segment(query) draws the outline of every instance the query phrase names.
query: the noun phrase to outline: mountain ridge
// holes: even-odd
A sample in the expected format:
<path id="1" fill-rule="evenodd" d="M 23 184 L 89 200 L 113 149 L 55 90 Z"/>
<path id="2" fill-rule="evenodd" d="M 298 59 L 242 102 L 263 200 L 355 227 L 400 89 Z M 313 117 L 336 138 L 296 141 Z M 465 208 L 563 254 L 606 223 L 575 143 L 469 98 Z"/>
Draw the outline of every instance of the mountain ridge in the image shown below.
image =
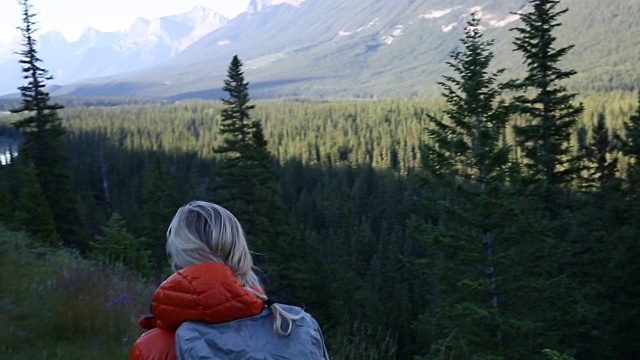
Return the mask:
<path id="1" fill-rule="evenodd" d="M 229 20 L 213 10 L 198 5 L 187 12 L 150 19 L 139 17 L 124 31 L 104 32 L 88 26 L 76 41 L 69 41 L 59 32 L 54 30 L 38 35 L 38 54 L 44 61 L 46 67 L 54 77 L 56 84 L 62 84 L 99 76 L 106 76 L 139 69 L 159 63 L 175 55 L 210 32 L 226 24 Z M 14 90 L 21 82 L 21 74 L 16 55 L 12 53 L 18 49 L 9 44 L 4 46 L 0 55 L 0 93 Z"/>
<path id="2" fill-rule="evenodd" d="M 217 98 L 230 58 L 237 54 L 244 61 L 246 76 L 252 83 L 252 96 L 256 98 L 365 98 L 395 96 L 421 96 L 438 94 L 436 83 L 448 70 L 446 63 L 449 54 L 458 47 L 465 21 L 472 11 L 480 14 L 486 38 L 495 40 L 495 67 L 507 67 L 506 76 L 517 76 L 523 69 L 521 56 L 513 52 L 511 28 L 520 22 L 514 12 L 526 11 L 527 0 L 427 0 L 419 2 L 412 0 L 346 2 L 342 0 L 252 0 L 246 12 L 200 38 L 175 55 L 153 66 L 127 73 L 87 80 L 59 88 L 52 94 L 60 96 L 143 96 L 169 99 L 204 98 Z M 579 71 L 570 84 L 574 89 L 605 90 L 612 88 L 635 89 L 640 81 L 640 60 L 636 54 L 640 44 L 640 2 L 633 0 L 612 0 L 604 4 L 597 0 L 562 0 L 560 8 L 568 7 L 570 11 L 559 19 L 564 24 L 557 30 L 558 46 L 576 44 L 562 64 Z"/>

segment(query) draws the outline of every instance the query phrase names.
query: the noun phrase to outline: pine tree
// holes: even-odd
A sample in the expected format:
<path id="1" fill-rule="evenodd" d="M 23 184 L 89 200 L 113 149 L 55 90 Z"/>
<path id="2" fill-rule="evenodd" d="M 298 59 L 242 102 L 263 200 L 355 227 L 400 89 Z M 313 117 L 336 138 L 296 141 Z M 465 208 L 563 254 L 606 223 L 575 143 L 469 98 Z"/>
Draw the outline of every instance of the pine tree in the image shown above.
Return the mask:
<path id="1" fill-rule="evenodd" d="M 229 94 L 228 98 L 222 99 L 224 107 L 221 113 L 220 133 L 224 136 L 222 144 L 213 150 L 222 156 L 215 173 L 213 188 L 214 196 L 213 201 L 227 208 L 238 218 L 246 232 L 250 248 L 257 253 L 262 255 L 257 261 L 259 267 L 266 272 L 266 281 L 271 293 L 283 299 L 298 301 L 304 292 L 304 284 L 296 280 L 306 272 L 300 269 L 305 266 L 303 262 L 305 248 L 300 234 L 293 229 L 290 219 L 282 203 L 275 163 L 268 149 L 260 121 L 251 118 L 250 112 L 254 109 L 254 105 L 250 104 L 249 83 L 245 82 L 241 61 L 234 55 L 229 67 L 223 90 Z"/>
<path id="2" fill-rule="evenodd" d="M 64 107 L 51 101 L 49 95 L 45 89 L 47 81 L 53 79 L 41 65 L 42 60 L 38 56 L 35 35 L 37 30 L 33 12 L 28 0 L 21 0 L 23 23 L 20 28 L 23 40 L 23 50 L 17 53 L 21 56 L 20 62 L 23 67 L 23 77 L 28 83 L 19 87 L 21 95 L 21 105 L 17 108 L 10 111 L 14 113 L 26 113 L 24 117 L 12 123 L 21 133 L 23 141 L 20 148 L 20 156 L 26 160 L 21 163 L 32 163 L 36 173 L 36 177 L 55 220 L 57 231 L 61 236 L 64 244 L 76 247 L 82 250 L 87 250 L 80 238 L 80 228 L 76 200 L 73 193 L 72 180 L 66 168 L 66 158 L 63 140 L 64 131 L 57 111 Z"/>
<path id="3" fill-rule="evenodd" d="M 557 10 L 560 0 L 529 0 L 527 7 L 533 9 L 526 13 L 518 13 L 524 25 L 511 29 L 518 34 L 513 43 L 516 50 L 523 54 L 526 71 L 524 78 L 512 82 L 513 88 L 524 92 L 514 97 L 514 107 L 522 118 L 522 123 L 515 126 L 515 141 L 522 153 L 524 169 L 522 180 L 522 193 L 526 194 L 531 217 L 541 231 L 540 248 L 530 248 L 526 257 L 538 258 L 539 264 L 531 263 L 532 267 L 543 265 L 555 271 L 545 273 L 549 287 L 545 293 L 548 310 L 538 314 L 537 320 L 548 328 L 548 339 L 556 344 L 550 347 L 555 350 L 577 352 L 588 351 L 585 340 L 592 328 L 589 322 L 591 315 L 588 300 L 589 294 L 587 290 L 578 286 L 579 281 L 575 275 L 585 243 L 571 241 L 572 224 L 576 221 L 576 196 L 570 190 L 583 169 L 585 151 L 577 151 L 573 148 L 571 139 L 578 121 L 583 112 L 583 106 L 573 104 L 576 94 L 568 92 L 564 83 L 577 72 L 563 69 L 559 65 L 574 45 L 558 47 L 554 32 L 561 24 L 558 19 L 569 9 Z"/>
<path id="4" fill-rule="evenodd" d="M 444 113 L 449 121 L 442 120 L 430 115 L 433 126 L 429 133 L 435 145 L 428 146 L 429 163 L 430 169 L 434 174 L 451 175 L 461 180 L 473 182 L 481 189 L 485 189 L 488 183 L 496 180 L 502 182 L 506 181 L 505 170 L 509 163 L 510 148 L 501 141 L 510 115 L 508 107 L 500 97 L 502 93 L 502 85 L 496 83 L 499 75 L 503 73 L 504 68 L 492 73 L 488 71 L 494 56 L 490 49 L 494 41 L 485 41 L 479 27 L 480 19 L 473 13 L 465 29 L 465 37 L 460 40 L 465 50 L 451 53 L 452 60 L 446 63 L 460 77 L 444 76 L 444 82 L 439 82 L 448 106 Z"/>
<path id="5" fill-rule="evenodd" d="M 124 219 L 115 211 L 104 226 L 103 229 L 104 234 L 101 236 L 96 236 L 94 241 L 90 243 L 92 257 L 100 260 L 109 265 L 121 264 L 135 271 L 144 276 L 150 276 L 153 269 L 149 260 L 150 251 L 143 248 L 146 239 L 134 237 L 126 228 Z"/>
<path id="6" fill-rule="evenodd" d="M 268 205 L 263 201 L 257 201 L 257 197 L 268 196 L 270 203 L 277 198 L 277 177 L 260 122 L 251 118 L 250 111 L 254 109 L 254 105 L 250 104 L 248 88 L 249 84 L 244 79 L 241 60 L 235 55 L 228 70 L 228 77 L 224 82 L 223 90 L 229 94 L 229 98 L 223 100 L 224 107 L 221 113 L 220 133 L 223 137 L 223 143 L 213 150 L 223 156 L 216 172 L 214 191 L 216 201 L 226 207 L 236 215 L 243 225 L 247 233 L 251 234 L 254 245 L 259 249 L 266 249 L 268 242 L 275 241 L 269 232 L 262 234 L 257 230 L 261 227 L 259 223 L 268 221 L 265 213 L 257 211 L 259 206 Z"/>
<path id="7" fill-rule="evenodd" d="M 525 179 L 527 185 L 534 186 L 542 195 L 551 218 L 556 216 L 556 206 L 560 189 L 571 183 L 580 171 L 570 145 L 571 136 L 578 119 L 583 111 L 582 105 L 571 104 L 577 94 L 567 92 L 563 82 L 575 74 L 575 70 L 564 70 L 559 67 L 559 63 L 574 46 L 557 47 L 554 31 L 560 24 L 557 19 L 569 10 L 556 10 L 559 0 L 529 0 L 529 6 L 534 10 L 526 13 L 518 13 L 524 25 L 511 29 L 518 34 L 514 41 L 515 49 L 523 54 L 527 73 L 523 79 L 512 82 L 513 87 L 526 93 L 514 97 L 514 104 L 517 110 L 524 118 L 524 125 L 515 126 L 516 142 L 521 149 L 526 170 Z"/>
<path id="8" fill-rule="evenodd" d="M 457 76 L 446 76 L 440 84 L 448 106 L 444 112 L 445 120 L 430 116 L 434 128 L 428 130 L 434 145 L 428 146 L 427 171 L 436 181 L 450 189 L 445 199 L 439 199 L 438 224 L 430 229 L 427 241 L 433 257 L 429 263 L 430 272 L 434 276 L 438 294 L 434 299 L 433 307 L 420 319 L 431 332 L 432 357 L 445 355 L 451 357 L 500 355 L 504 350 L 503 332 L 506 327 L 502 324 L 499 295 L 504 290 L 497 287 L 496 274 L 504 274 L 504 260 L 498 261 L 498 248 L 505 248 L 504 239 L 499 235 L 507 226 L 501 212 L 508 208 L 505 202 L 506 182 L 508 176 L 510 147 L 502 141 L 510 113 L 509 106 L 501 99 L 502 85 L 497 83 L 497 78 L 504 70 L 489 71 L 493 55 L 490 49 L 493 42 L 484 40 L 480 28 L 480 19 L 473 13 L 465 28 L 465 36 L 461 40 L 464 50 L 451 53 L 452 60 L 447 63 Z"/>

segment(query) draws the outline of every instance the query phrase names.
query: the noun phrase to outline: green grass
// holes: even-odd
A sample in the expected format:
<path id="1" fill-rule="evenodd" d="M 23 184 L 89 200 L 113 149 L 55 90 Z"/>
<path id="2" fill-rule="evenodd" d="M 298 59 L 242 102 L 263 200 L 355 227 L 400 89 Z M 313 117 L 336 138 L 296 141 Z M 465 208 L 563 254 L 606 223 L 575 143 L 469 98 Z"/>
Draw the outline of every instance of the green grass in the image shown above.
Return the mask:
<path id="1" fill-rule="evenodd" d="M 147 313 L 154 287 L 143 282 L 136 276 L 116 268 L 106 268 L 96 263 L 81 258 L 72 252 L 44 248 L 36 244 L 23 233 L 13 232 L 0 227 L 0 323 L 2 327 L 0 334 L 0 359 L 107 359 L 126 358 L 133 343 L 142 332 L 137 323 L 138 316 Z"/>
<path id="2" fill-rule="evenodd" d="M 95 262 L 84 259 L 70 251 L 45 248 L 37 244 L 24 233 L 9 231 L 0 225 L 0 342 L 0 359 L 24 360 L 47 359 L 125 359 L 135 341 L 143 331 L 137 324 L 138 317 L 147 313 L 154 286 L 119 268 L 106 268 Z M 395 340 L 389 334 L 377 333 L 361 327 L 356 323 L 327 334 L 327 344 L 333 357 L 337 359 L 395 359 Z"/>

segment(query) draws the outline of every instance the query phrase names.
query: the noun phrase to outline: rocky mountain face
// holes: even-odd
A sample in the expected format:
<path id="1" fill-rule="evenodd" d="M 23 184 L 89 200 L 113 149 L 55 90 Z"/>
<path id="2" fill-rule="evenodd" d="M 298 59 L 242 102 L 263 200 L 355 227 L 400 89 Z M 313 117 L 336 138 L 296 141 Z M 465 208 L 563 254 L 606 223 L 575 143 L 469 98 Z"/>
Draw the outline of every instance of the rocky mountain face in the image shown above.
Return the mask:
<path id="1" fill-rule="evenodd" d="M 124 57 L 122 61 L 140 70 L 62 86 L 53 95 L 78 96 L 151 96 L 173 100 L 191 98 L 218 98 L 229 61 L 236 54 L 244 61 L 246 77 L 252 82 L 251 92 L 254 98 L 338 98 L 345 97 L 366 98 L 390 96 L 420 96 L 438 94 L 436 83 L 450 69 L 445 65 L 450 53 L 458 48 L 464 25 L 472 11 L 481 16 L 486 38 L 494 40 L 495 66 L 506 68 L 505 76 L 518 76 L 523 67 L 521 55 L 513 52 L 513 27 L 519 25 L 519 17 L 514 12 L 527 12 L 528 0 L 395 0 L 391 1 L 369 0 L 252 0 L 246 12 L 207 34 L 181 50 L 157 28 L 168 28 L 166 22 L 155 26 L 149 21 L 139 23 L 140 33 L 156 35 L 141 37 L 146 40 L 137 42 L 134 33 L 125 44 L 136 44 L 137 52 L 146 44 L 157 49 L 164 43 L 164 62 L 151 57 L 145 62 Z M 569 12 L 561 17 L 562 26 L 557 30 L 558 46 L 576 45 L 562 64 L 578 71 L 574 86 L 585 89 L 632 88 L 640 83 L 640 63 L 637 57 L 640 41 L 640 2 L 628 0 L 561 0 L 559 8 L 569 8 Z"/>
<path id="2" fill-rule="evenodd" d="M 521 10 L 527 0 L 491 0 L 480 5 L 477 0 L 398 0 L 390 1 L 368 0 L 355 1 L 335 0 L 307 0 L 302 3 L 272 6 L 257 12 L 248 12 L 232 20 L 224 27 L 210 33 L 173 58 L 157 66 L 124 76 L 115 76 L 104 80 L 103 84 L 77 84 L 61 89 L 59 95 L 103 94 L 113 96 L 117 94 L 128 96 L 135 93 L 174 99 L 194 97 L 216 98 L 231 57 L 237 53 L 244 62 L 246 74 L 253 84 L 252 94 L 256 97 L 368 97 L 397 93 L 398 88 L 410 96 L 424 82 L 435 83 L 436 76 L 442 73 L 448 53 L 454 49 L 461 34 L 459 30 L 470 12 L 481 9 L 486 19 L 484 24 L 492 30 L 505 29 L 512 23 L 510 11 Z M 253 0 L 253 11 L 269 1 Z M 109 87 L 109 91 L 104 93 L 105 85 Z"/>
<path id="3" fill-rule="evenodd" d="M 38 49 L 40 57 L 45 61 L 45 66 L 54 77 L 55 83 L 66 84 L 83 79 L 113 75 L 137 70 L 158 64 L 176 55 L 207 34 L 225 25 L 229 20 L 212 10 L 199 6 L 185 13 L 153 19 L 137 18 L 125 32 L 104 32 L 88 27 L 76 41 L 69 42 L 58 32 L 54 31 L 42 34 L 38 39 Z M 0 47 L 0 94 L 14 91 L 21 82 L 20 69 L 13 51 L 19 50 L 19 42 Z"/>

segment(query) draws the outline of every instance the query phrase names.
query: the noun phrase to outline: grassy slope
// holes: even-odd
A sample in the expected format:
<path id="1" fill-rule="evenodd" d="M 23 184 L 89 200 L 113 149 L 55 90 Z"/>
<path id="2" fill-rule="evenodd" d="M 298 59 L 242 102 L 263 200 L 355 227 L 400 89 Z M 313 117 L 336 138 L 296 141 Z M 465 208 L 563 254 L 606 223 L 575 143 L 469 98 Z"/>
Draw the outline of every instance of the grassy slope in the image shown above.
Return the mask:
<path id="1" fill-rule="evenodd" d="M 0 348 L 0 359 L 24 360 L 41 359 L 78 359 L 107 360 L 127 358 L 132 345 L 142 332 L 137 323 L 138 316 L 147 313 L 151 297 L 155 288 L 118 269 L 107 269 L 91 261 L 85 260 L 67 251 L 43 248 L 33 242 L 23 233 L 8 231 L 0 225 Z M 363 358 L 386 358 L 383 354 L 395 353 L 393 337 L 387 333 L 374 333 L 364 328 L 360 329 L 358 323 L 350 325 L 358 332 L 367 336 L 353 339 L 342 333 L 345 329 L 337 329 L 335 333 L 327 333 L 326 341 L 333 358 L 337 360 Z"/>
<path id="2" fill-rule="evenodd" d="M 141 332 L 136 322 L 138 316 L 147 312 L 153 288 L 140 282 L 137 278 L 115 269 L 108 269 L 64 251 L 43 248 L 36 245 L 22 233 L 12 232 L 0 227 L 0 321 L 3 330 L 0 334 L 0 359 L 119 359 L 126 358 L 130 348 Z"/>

